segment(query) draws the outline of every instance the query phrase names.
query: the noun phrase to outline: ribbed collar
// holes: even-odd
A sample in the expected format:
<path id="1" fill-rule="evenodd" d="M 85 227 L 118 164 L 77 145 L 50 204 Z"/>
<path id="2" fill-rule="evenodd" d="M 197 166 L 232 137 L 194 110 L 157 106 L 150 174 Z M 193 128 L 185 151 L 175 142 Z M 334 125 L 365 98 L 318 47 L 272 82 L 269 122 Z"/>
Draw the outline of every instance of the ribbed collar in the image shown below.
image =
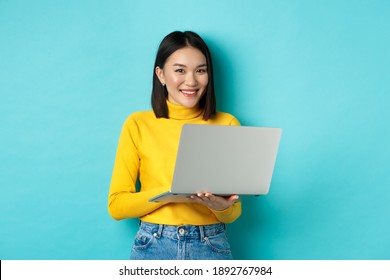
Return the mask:
<path id="1" fill-rule="evenodd" d="M 183 120 L 187 120 L 196 118 L 203 114 L 203 110 L 201 109 L 197 106 L 193 108 L 189 108 L 179 105 L 172 104 L 172 103 L 167 100 L 168 111 L 169 117 L 170 119 Z"/>

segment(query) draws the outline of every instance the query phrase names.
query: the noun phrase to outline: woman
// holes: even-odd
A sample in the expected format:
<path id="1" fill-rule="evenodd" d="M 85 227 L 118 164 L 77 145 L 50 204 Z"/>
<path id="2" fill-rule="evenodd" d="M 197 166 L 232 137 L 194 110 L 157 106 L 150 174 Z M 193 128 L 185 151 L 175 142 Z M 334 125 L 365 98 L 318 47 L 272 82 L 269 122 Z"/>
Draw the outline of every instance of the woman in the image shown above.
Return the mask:
<path id="1" fill-rule="evenodd" d="M 238 200 L 238 196 L 222 197 L 207 193 L 198 193 L 188 197 L 188 203 L 149 202 L 149 199 L 170 189 L 181 130 L 184 123 L 229 125 L 239 125 L 238 119 L 229 114 L 216 111 L 212 62 L 208 47 L 199 35 L 191 31 L 181 32 L 176 31 L 166 36 L 159 46 L 154 67 L 152 97 L 152 110 L 133 114 L 126 120 L 121 133 L 110 187 L 108 208 L 111 216 L 117 220 L 128 218 L 140 218 L 140 228 L 136 236 L 130 258 L 143 260 L 150 259 L 233 259 L 225 230 L 225 224 L 235 221 L 241 215 L 241 204 Z M 135 190 L 137 178 L 141 184 L 140 191 Z"/>

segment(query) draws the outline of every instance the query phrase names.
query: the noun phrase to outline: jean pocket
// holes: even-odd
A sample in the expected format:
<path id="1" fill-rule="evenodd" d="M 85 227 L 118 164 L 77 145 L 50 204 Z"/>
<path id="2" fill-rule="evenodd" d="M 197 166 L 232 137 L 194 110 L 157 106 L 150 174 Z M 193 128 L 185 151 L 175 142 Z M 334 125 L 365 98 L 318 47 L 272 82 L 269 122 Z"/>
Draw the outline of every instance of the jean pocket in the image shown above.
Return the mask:
<path id="1" fill-rule="evenodd" d="M 224 232 L 217 234 L 217 235 L 205 237 L 204 240 L 208 247 L 215 252 L 222 254 L 231 254 L 230 243 L 229 245 L 228 239 L 225 232 Z"/>
<path id="2" fill-rule="evenodd" d="M 143 230 L 139 230 L 137 234 L 136 235 L 134 242 L 133 249 L 139 250 L 143 250 L 149 248 L 154 242 L 156 238 L 154 235 L 149 232 Z"/>

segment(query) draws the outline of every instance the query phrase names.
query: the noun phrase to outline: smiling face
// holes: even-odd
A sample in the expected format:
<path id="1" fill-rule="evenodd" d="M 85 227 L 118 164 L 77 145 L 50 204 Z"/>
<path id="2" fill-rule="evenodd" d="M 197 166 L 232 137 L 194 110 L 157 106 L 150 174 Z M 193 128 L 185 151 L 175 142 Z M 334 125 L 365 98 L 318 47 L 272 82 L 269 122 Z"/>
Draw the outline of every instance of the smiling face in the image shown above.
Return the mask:
<path id="1" fill-rule="evenodd" d="M 159 67 L 155 67 L 156 74 L 162 84 L 165 84 L 167 89 L 169 102 L 173 104 L 184 106 L 188 108 L 192 108 L 198 105 L 200 100 L 204 93 L 208 83 L 208 76 L 206 59 L 202 52 L 195 48 L 191 47 L 184 47 L 186 48 L 179 49 L 170 55 L 162 69 Z"/>

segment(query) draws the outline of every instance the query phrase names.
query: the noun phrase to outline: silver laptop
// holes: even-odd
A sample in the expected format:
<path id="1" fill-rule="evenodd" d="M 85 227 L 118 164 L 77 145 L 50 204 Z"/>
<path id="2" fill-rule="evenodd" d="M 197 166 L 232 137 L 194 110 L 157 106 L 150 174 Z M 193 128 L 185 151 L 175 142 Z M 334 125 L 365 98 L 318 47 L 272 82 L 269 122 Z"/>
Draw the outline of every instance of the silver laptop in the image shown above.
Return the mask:
<path id="1" fill-rule="evenodd" d="M 172 182 L 170 191 L 154 197 L 149 201 L 188 202 L 187 196 L 200 192 L 208 192 L 218 195 L 226 196 L 234 194 L 241 195 L 261 195 L 268 194 L 275 165 L 282 129 L 276 128 L 236 126 L 185 124 L 182 129 Z"/>

